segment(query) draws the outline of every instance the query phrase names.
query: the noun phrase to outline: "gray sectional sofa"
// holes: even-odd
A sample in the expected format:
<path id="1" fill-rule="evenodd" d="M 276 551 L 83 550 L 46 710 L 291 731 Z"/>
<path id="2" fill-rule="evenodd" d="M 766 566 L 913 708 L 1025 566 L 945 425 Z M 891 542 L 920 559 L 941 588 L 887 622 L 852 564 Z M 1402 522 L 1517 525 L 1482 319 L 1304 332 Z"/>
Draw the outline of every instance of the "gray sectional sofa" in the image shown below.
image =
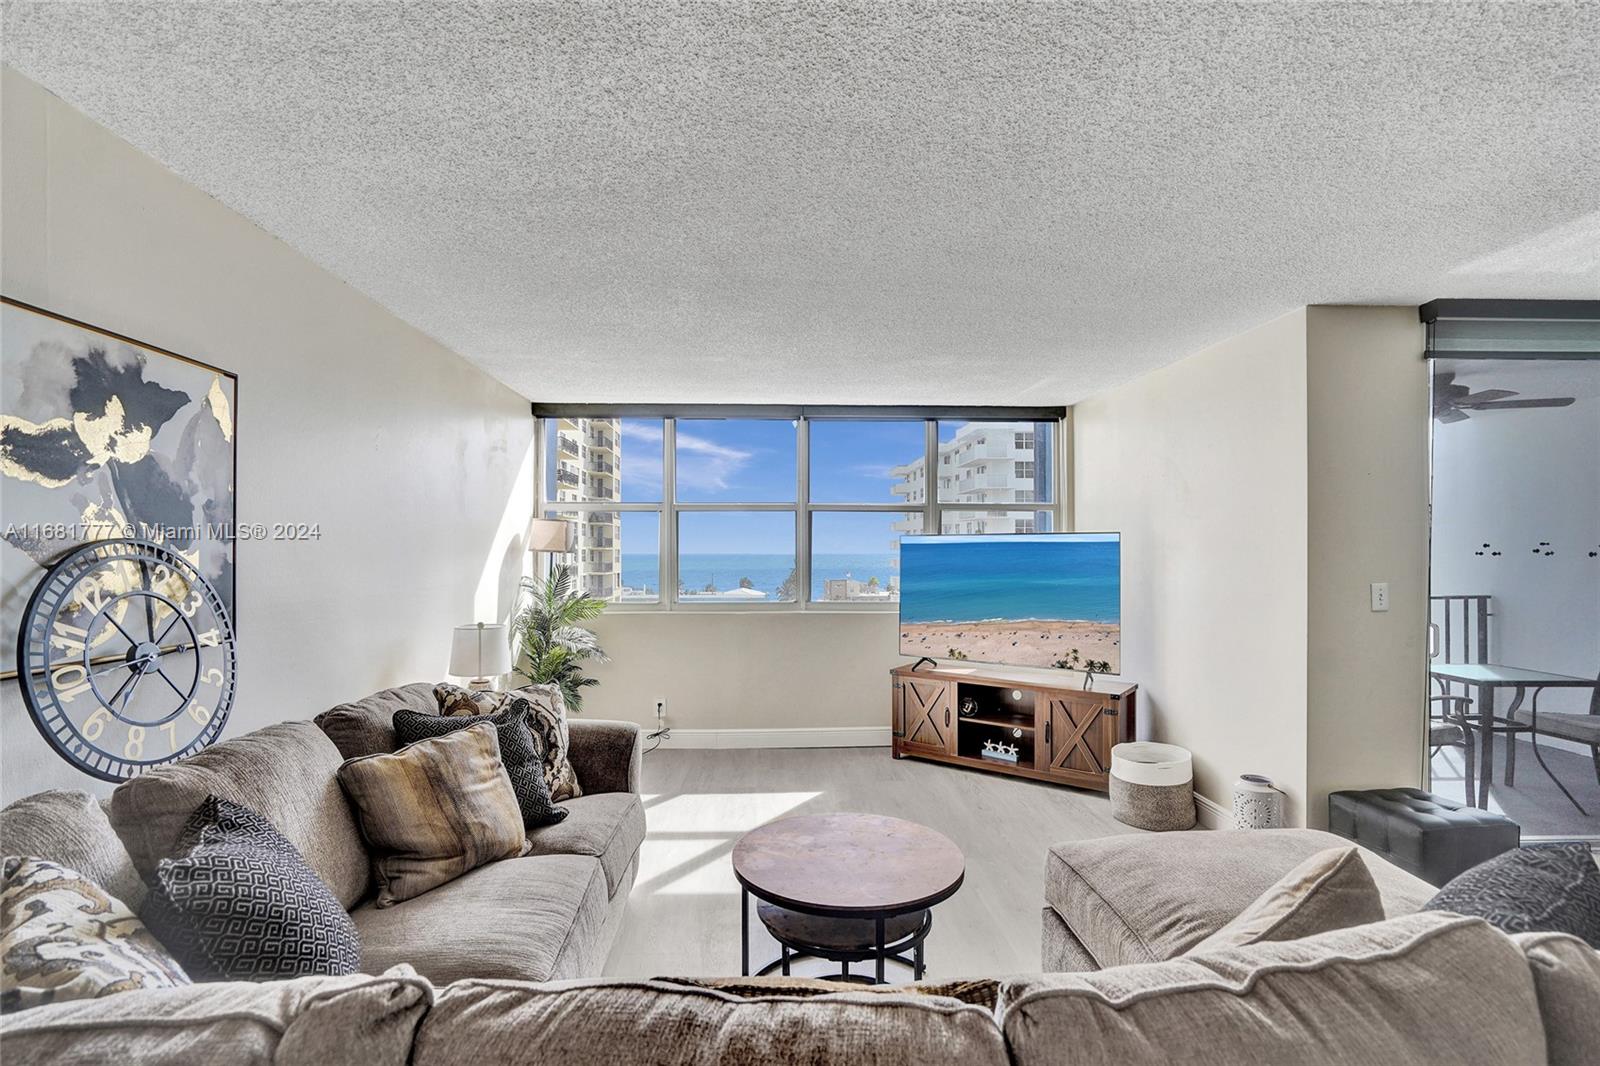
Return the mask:
<path id="1" fill-rule="evenodd" d="M 789 979 L 595 980 L 622 911 L 643 831 L 636 728 L 575 719 L 571 755 L 586 795 L 567 804 L 574 813 L 528 857 L 501 861 L 382 912 L 370 907 L 349 811 L 330 776 L 342 753 L 384 743 L 383 716 L 398 704 L 421 706 L 426 686 L 408 686 L 331 710 L 319 722 L 276 725 L 119 788 L 108 821 L 99 804 L 79 793 L 41 793 L 0 812 L 6 845 L 78 868 L 130 902 L 138 898 L 138 868 L 159 852 L 186 803 L 203 790 L 219 791 L 270 815 L 349 905 L 364 939 L 365 975 L 137 991 L 22 1010 L 0 1023 L 6 1066 L 61 1063 L 442 1066 L 459 1063 L 582 1066 L 852 1062 L 853 1066 L 1045 1066 L 1049 1064 L 1413 1064 L 1568 1066 L 1592 1062 L 1600 1043 L 1600 954 L 1573 937 L 1551 934 L 1504 935 L 1478 919 L 1417 910 L 1433 889 L 1368 854 L 1390 916 L 1383 922 L 1285 942 L 1183 955 L 1304 858 L 1341 840 L 1305 830 L 1127 836 L 1061 845 L 1049 855 L 1041 974 L 863 990 Z"/>
<path id="2" fill-rule="evenodd" d="M 563 803 L 570 815 L 560 823 L 530 832 L 530 855 L 486 865 L 412 900 L 380 910 L 371 901 L 371 864 L 355 816 L 335 776 L 343 759 L 396 748 L 392 714 L 402 707 L 438 713 L 430 685 L 414 683 L 333 708 L 313 721 L 284 722 L 217 744 L 180 763 L 162 767 L 119 785 L 104 810 L 81 793 L 47 792 L 17 801 L 0 816 L 5 851 L 52 858 L 89 876 L 137 910 L 145 897 L 141 879 L 171 853 L 180 828 L 207 795 L 215 794 L 252 808 L 272 820 L 351 913 L 362 940 L 363 969 L 374 974 L 403 963 L 431 982 L 444 983 L 464 977 L 546 980 L 598 975 L 622 920 L 646 828 L 639 788 L 639 728 L 631 723 L 571 719 L 569 756 L 585 794 Z"/>

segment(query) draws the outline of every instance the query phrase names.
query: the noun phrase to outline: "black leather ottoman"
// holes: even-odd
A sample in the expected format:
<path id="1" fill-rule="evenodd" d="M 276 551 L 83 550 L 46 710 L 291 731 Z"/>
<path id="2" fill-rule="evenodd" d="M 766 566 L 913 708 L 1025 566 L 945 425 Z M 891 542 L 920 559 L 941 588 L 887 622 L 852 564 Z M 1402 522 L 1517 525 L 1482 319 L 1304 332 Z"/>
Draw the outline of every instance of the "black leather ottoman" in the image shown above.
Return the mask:
<path id="1" fill-rule="evenodd" d="M 1329 794 L 1329 830 L 1375 852 L 1396 865 L 1439 887 L 1464 871 L 1520 844 L 1520 826 L 1509 818 L 1455 802 L 1416 788 L 1339 791 Z"/>

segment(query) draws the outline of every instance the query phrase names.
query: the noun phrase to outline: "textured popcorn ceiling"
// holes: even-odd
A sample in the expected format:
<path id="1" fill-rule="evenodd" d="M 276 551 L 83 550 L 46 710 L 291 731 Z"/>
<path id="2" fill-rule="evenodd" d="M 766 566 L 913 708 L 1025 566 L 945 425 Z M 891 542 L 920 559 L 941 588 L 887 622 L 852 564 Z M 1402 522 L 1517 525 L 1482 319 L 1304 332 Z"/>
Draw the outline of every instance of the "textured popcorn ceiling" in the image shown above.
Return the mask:
<path id="1" fill-rule="evenodd" d="M 530 397 L 574 401 L 1071 403 L 1306 302 L 1415 303 L 1439 296 L 1597 297 L 1600 287 L 1600 3 L 1482 3 L 670 3 L 333 4 L 5 4 L 5 60 L 194 183 Z"/>

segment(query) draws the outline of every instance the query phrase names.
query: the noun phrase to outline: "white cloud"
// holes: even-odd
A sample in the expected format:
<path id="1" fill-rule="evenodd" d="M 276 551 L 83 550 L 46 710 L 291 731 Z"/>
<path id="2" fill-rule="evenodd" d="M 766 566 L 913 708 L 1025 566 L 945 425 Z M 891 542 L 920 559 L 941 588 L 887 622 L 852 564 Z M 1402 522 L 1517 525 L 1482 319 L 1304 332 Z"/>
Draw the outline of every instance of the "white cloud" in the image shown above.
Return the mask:
<path id="1" fill-rule="evenodd" d="M 851 468 L 853 472 L 862 476 L 890 480 L 898 480 L 893 473 L 893 467 L 880 463 L 854 464 Z"/>
<path id="2" fill-rule="evenodd" d="M 644 422 L 628 420 L 622 420 L 620 427 L 620 432 L 623 437 L 647 443 L 660 443 L 663 439 L 664 433 L 660 424 L 656 422 Z"/>
<path id="3" fill-rule="evenodd" d="M 675 474 L 678 484 L 705 491 L 720 491 L 726 489 L 730 478 L 745 466 L 753 453 L 719 444 L 704 438 L 679 432 L 675 437 L 678 454 Z"/>
<path id="4" fill-rule="evenodd" d="M 730 479 L 748 464 L 754 453 L 680 431 L 675 436 L 677 451 L 676 479 L 679 485 L 703 491 L 720 491 L 727 488 Z M 660 448 L 664 435 L 660 422 L 623 420 L 619 428 L 626 446 L 622 449 L 623 481 L 625 485 L 659 485 L 661 481 Z"/>

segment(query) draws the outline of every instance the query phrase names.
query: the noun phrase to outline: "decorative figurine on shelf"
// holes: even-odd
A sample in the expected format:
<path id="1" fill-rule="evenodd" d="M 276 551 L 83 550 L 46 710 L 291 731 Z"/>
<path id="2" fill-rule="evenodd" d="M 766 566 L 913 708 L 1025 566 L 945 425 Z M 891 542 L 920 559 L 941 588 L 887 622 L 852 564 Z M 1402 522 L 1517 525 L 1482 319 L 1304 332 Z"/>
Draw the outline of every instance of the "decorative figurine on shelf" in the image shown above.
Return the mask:
<path id="1" fill-rule="evenodd" d="M 978 713 L 978 706 L 975 698 L 968 696 L 962 700 L 959 711 L 960 716 L 968 718 L 973 717 Z"/>
<path id="2" fill-rule="evenodd" d="M 1004 762 L 1017 763 L 1019 756 L 1019 745 L 1010 745 L 992 740 L 985 740 L 981 753 L 982 757 Z"/>

